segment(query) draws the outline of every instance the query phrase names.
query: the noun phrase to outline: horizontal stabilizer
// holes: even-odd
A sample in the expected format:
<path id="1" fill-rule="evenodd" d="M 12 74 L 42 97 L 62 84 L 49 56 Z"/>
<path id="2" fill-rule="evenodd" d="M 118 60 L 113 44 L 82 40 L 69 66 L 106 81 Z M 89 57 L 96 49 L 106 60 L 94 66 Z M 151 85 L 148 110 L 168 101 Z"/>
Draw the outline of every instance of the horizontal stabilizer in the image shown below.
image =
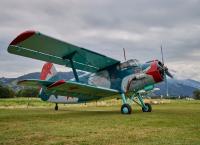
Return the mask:
<path id="1" fill-rule="evenodd" d="M 26 79 L 28 80 L 23 80 L 18 82 L 17 84 L 23 86 L 27 86 L 35 88 L 42 87 L 47 87 L 53 83 L 53 82 L 43 80 L 31 79 Z"/>

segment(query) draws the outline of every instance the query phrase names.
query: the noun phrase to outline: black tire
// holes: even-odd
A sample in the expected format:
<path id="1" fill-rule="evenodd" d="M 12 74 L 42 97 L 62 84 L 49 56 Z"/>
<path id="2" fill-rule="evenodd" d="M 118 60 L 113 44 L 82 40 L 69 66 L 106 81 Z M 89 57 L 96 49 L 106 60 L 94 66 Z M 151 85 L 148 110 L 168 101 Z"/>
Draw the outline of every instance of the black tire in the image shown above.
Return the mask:
<path id="1" fill-rule="evenodd" d="M 145 103 L 145 106 L 148 108 L 142 108 L 142 111 L 145 112 L 151 112 L 152 110 L 151 104 L 147 103 Z"/>
<path id="2" fill-rule="evenodd" d="M 56 104 L 55 109 L 57 112 L 58 108 L 58 105 Z"/>
<path id="3" fill-rule="evenodd" d="M 128 104 L 123 104 L 121 107 L 121 113 L 124 114 L 131 114 L 132 110 L 131 106 Z"/>

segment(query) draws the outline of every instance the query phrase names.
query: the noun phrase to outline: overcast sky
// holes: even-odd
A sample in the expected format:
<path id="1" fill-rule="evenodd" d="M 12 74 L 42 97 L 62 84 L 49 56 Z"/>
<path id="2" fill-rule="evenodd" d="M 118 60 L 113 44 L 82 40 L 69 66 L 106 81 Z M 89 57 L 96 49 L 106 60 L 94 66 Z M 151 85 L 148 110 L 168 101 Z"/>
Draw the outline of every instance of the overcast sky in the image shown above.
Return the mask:
<path id="1" fill-rule="evenodd" d="M 44 62 L 9 54 L 7 51 L 7 46 L 17 35 L 26 30 L 36 30 L 43 33 L 76 45 L 107 55 L 116 59 L 123 60 L 123 54 L 122 47 L 126 48 L 127 56 L 128 59 L 135 58 L 143 62 L 154 59 L 161 59 L 160 52 L 160 45 L 163 45 L 165 61 L 167 66 L 175 73 L 177 78 L 188 78 L 195 79 L 200 81 L 200 9 L 200 0 L 123 0 L 48 0 L 36 0 L 32 1 L 22 0 L 0 0 L 0 77 L 16 77 L 31 72 L 40 71 Z M 61 71 L 70 70 L 63 67 L 55 66 Z"/>

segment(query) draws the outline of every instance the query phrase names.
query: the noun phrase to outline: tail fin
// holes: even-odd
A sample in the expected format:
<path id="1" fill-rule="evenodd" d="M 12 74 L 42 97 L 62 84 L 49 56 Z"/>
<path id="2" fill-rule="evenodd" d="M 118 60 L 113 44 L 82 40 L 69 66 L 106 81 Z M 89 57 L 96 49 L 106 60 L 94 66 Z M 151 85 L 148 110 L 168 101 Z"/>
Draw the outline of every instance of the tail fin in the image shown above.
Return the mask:
<path id="1" fill-rule="evenodd" d="M 46 63 L 45 63 L 43 67 L 40 75 L 40 79 L 43 80 L 54 81 L 52 82 L 59 80 L 59 78 L 57 74 L 57 72 L 53 64 L 48 62 Z M 47 101 L 49 99 L 50 95 L 51 94 L 46 94 L 45 90 L 42 88 L 40 88 L 39 95 L 39 96 L 43 101 Z"/>
<path id="2" fill-rule="evenodd" d="M 57 72 L 53 64 L 48 62 L 46 63 L 45 63 L 43 67 L 40 75 L 40 79 L 43 80 L 55 81 L 59 80 L 58 75 L 57 77 Z"/>

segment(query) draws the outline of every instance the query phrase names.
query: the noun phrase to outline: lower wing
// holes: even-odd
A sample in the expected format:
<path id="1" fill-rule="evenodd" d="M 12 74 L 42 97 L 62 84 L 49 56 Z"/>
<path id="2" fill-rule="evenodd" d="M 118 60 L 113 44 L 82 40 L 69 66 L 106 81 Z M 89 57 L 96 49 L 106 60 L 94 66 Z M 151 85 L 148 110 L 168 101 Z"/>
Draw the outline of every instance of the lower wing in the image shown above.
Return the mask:
<path id="1" fill-rule="evenodd" d="M 77 98 L 86 100 L 99 99 L 107 97 L 119 97 L 119 91 L 117 90 L 106 88 L 95 86 L 84 84 L 76 82 L 61 80 L 54 82 L 49 81 L 37 80 L 32 79 L 30 80 L 25 80 L 18 82 L 19 85 L 35 87 L 43 87 L 47 93 L 56 95 L 67 96 L 77 97 Z"/>

